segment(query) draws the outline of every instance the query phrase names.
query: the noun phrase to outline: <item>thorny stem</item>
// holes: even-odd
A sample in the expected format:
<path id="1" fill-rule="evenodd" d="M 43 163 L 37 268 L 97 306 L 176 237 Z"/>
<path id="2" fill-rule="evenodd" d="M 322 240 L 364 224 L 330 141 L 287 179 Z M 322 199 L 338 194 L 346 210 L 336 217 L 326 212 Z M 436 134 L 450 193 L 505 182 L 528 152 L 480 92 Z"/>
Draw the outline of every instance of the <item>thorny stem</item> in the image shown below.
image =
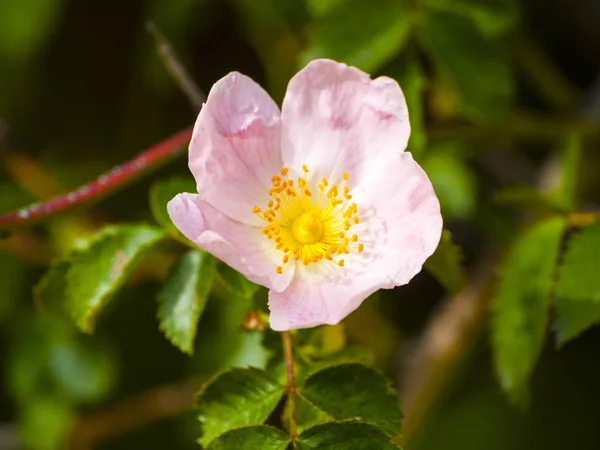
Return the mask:
<path id="1" fill-rule="evenodd" d="M 282 334 L 283 347 L 286 366 L 286 372 L 288 396 L 288 400 L 290 415 L 290 422 L 289 427 L 290 437 L 293 442 L 296 438 L 296 405 L 295 403 L 296 389 L 294 377 L 294 368 L 292 344 L 291 335 L 290 331 L 284 331 Z"/>
<path id="2" fill-rule="evenodd" d="M 29 224 L 64 211 L 102 196 L 116 190 L 137 177 L 154 169 L 179 155 L 190 140 L 193 128 L 189 127 L 175 134 L 151 147 L 136 157 L 122 165 L 114 168 L 90 183 L 82 186 L 75 190 L 66 194 L 55 197 L 47 201 L 35 204 L 0 216 L 0 230 Z"/>

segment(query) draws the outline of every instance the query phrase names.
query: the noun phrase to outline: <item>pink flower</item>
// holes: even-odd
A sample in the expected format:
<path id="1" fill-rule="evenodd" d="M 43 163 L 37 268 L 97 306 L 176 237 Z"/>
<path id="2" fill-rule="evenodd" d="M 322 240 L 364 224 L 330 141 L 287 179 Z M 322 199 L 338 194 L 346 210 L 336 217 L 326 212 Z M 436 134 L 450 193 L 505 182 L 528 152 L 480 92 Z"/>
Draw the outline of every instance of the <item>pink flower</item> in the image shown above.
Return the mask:
<path id="1" fill-rule="evenodd" d="M 181 232 L 199 247 L 211 253 L 256 283 L 269 288 L 270 326 L 278 331 L 338 323 L 359 306 L 365 298 L 379 289 L 406 284 L 418 273 L 439 242 L 442 226 L 439 204 L 429 179 L 405 149 L 411 131 L 403 92 L 393 79 L 382 77 L 372 80 L 360 70 L 329 60 L 315 60 L 290 80 L 281 111 L 265 91 L 251 79 L 239 73 L 230 73 L 214 85 L 196 123 L 189 151 L 189 167 L 196 180 L 199 194 L 181 193 L 167 204 L 170 217 Z"/>

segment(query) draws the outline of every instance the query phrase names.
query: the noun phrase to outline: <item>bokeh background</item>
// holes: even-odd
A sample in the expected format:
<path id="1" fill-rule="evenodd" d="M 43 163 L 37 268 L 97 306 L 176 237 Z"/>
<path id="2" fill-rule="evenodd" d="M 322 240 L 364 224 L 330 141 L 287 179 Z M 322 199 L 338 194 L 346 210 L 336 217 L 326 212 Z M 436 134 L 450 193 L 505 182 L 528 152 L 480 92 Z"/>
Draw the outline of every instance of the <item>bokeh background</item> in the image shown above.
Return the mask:
<path id="1" fill-rule="evenodd" d="M 0 0 L 0 213 L 74 189 L 194 121 L 196 112 L 168 74 L 144 25 L 151 19 L 169 42 L 203 92 L 230 70 L 240 71 L 260 82 L 280 104 L 288 79 L 312 57 L 329 57 L 399 81 L 406 94 L 413 130 L 409 148 L 431 177 L 441 202 L 446 224 L 462 251 L 465 278 L 448 282 L 467 286 L 454 295 L 429 273 L 423 272 L 408 286 L 377 294 L 341 326 L 320 336 L 320 345 L 338 346 L 340 341 L 369 347 L 379 367 L 395 380 L 406 403 L 405 444 L 409 450 L 549 449 L 591 449 L 600 446 L 599 330 L 590 330 L 557 351 L 551 332 L 533 376 L 527 402 L 514 405 L 502 391 L 493 370 L 489 341 L 489 301 L 504 250 L 525 223 L 546 212 L 593 208 L 600 200 L 598 142 L 600 127 L 600 0 Z M 155 295 L 179 248 L 169 248 L 149 259 L 124 288 L 91 337 L 43 310 L 32 290 L 51 263 L 105 223 L 152 221 L 147 192 L 156 179 L 186 172 L 185 155 L 102 200 L 13 233 L 0 242 L 0 449 L 133 448 L 197 448 L 195 419 L 187 408 L 197 383 L 228 364 L 263 364 L 267 355 L 259 335 L 244 333 L 239 325 L 248 303 L 212 300 L 200 322 L 194 357 L 182 354 L 158 331 Z M 569 196 L 557 187 L 567 169 L 571 171 Z M 85 446 L 72 438 L 73 430 L 88 437 Z"/>

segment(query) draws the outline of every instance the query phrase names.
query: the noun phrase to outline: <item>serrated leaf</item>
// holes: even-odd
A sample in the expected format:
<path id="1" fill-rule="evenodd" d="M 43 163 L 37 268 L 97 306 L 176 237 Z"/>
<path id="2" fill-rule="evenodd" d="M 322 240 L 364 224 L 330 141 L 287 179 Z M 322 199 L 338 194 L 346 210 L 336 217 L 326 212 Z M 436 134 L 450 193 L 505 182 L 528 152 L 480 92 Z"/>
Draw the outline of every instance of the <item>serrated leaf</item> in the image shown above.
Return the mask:
<path id="1" fill-rule="evenodd" d="M 187 354 L 193 354 L 193 345 L 196 334 L 199 319 L 203 311 L 209 296 L 215 262 L 213 256 L 198 250 L 192 250 L 185 254 L 173 267 L 158 295 L 159 306 L 158 313 L 161 330 L 171 343 Z"/>
<path id="2" fill-rule="evenodd" d="M 440 242 L 435 252 L 424 264 L 424 268 L 433 275 L 446 290 L 451 293 L 455 293 L 463 287 L 466 279 L 465 271 L 462 262 L 463 257 L 461 248 L 453 242 L 451 232 L 444 228 Z"/>
<path id="3" fill-rule="evenodd" d="M 300 389 L 300 394 L 311 403 L 335 419 L 340 420 L 354 419 L 369 423 L 382 429 L 387 433 L 393 436 L 400 434 L 402 416 L 400 401 L 389 380 L 374 369 L 358 364 L 344 364 L 326 368 L 311 375 Z"/>
<path id="4" fill-rule="evenodd" d="M 496 373 L 504 390 L 516 401 L 521 401 L 526 392 L 527 382 L 540 355 L 546 334 L 551 290 L 565 221 L 561 218 L 551 218 L 535 225 L 520 235 L 509 250 L 501 270 L 499 285 L 492 301 L 492 318 L 491 323 L 492 343 Z"/>
<path id="5" fill-rule="evenodd" d="M 333 418 L 329 416 L 321 410 L 307 401 L 302 396 L 297 396 L 295 400 L 295 407 L 296 429 L 298 433 L 301 433 L 307 429 L 322 423 L 328 422 L 333 420 Z M 289 430 L 290 414 L 290 406 L 288 401 L 285 406 L 282 416 L 282 421 L 284 424 L 286 430 Z"/>
<path id="6" fill-rule="evenodd" d="M 515 0 L 424 0 L 423 5 L 428 9 L 448 12 L 461 15 L 473 21 L 484 34 L 493 37 L 498 36 L 505 33 L 515 26 L 518 18 L 518 8 Z"/>
<path id="7" fill-rule="evenodd" d="M 344 62 L 349 65 L 358 67 L 368 72 L 375 71 L 400 51 L 406 42 L 409 35 L 411 22 L 405 2 L 398 0 L 372 0 L 368 2 L 361 0 L 349 0 L 342 2 L 336 2 L 314 22 L 315 27 L 311 43 L 303 58 L 306 62 L 316 58 L 329 58 Z"/>
<path id="8" fill-rule="evenodd" d="M 179 236 L 179 232 L 171 220 L 167 210 L 167 203 L 171 200 L 178 194 L 186 192 L 196 192 L 196 187 L 192 177 L 174 177 L 158 181 L 153 183 L 149 191 L 149 203 L 152 214 L 157 223 L 163 227 L 170 235 Z"/>
<path id="9" fill-rule="evenodd" d="M 258 285 L 250 281 L 237 271 L 224 264 L 219 264 L 217 267 L 217 275 L 228 294 L 246 298 L 252 298 L 258 289 Z"/>
<path id="10" fill-rule="evenodd" d="M 255 368 L 234 368 L 219 374 L 203 388 L 198 397 L 198 418 L 202 425 L 202 435 L 198 442 L 205 446 L 222 433 L 239 427 L 263 424 L 279 402 L 284 392 L 284 388 L 263 371 Z"/>
<path id="11" fill-rule="evenodd" d="M 334 450 L 400 450 L 400 447 L 393 443 L 388 435 L 381 430 L 369 424 L 356 422 L 331 422 L 324 424 L 315 426 L 301 433 L 297 441 L 298 450 L 317 450 L 321 449 Z"/>
<path id="12" fill-rule="evenodd" d="M 83 331 L 89 333 L 93 331 L 96 320 L 99 314 L 108 304 L 112 295 L 127 279 L 136 267 L 145 251 L 165 236 L 161 229 L 143 225 L 109 226 L 93 236 L 85 248 L 77 251 L 70 259 L 71 264 L 67 272 L 66 305 L 77 326 Z"/>
<path id="13" fill-rule="evenodd" d="M 482 122 L 499 122 L 505 119 L 513 90 L 513 83 L 505 50 L 497 43 L 484 36 L 474 24 L 466 18 L 451 13 L 430 11 L 423 19 L 421 31 L 422 40 L 440 74 L 454 86 L 460 98 L 461 109 L 471 119 Z"/>
<path id="14" fill-rule="evenodd" d="M 556 288 L 556 317 L 555 326 L 557 333 L 558 344 L 561 345 L 577 336 L 592 325 L 600 321 L 600 278 L 597 271 L 600 266 L 600 223 L 595 223 L 582 229 L 568 241 L 567 247 L 559 273 Z"/>
<path id="15" fill-rule="evenodd" d="M 244 427 L 232 430 L 227 432 L 213 440 L 208 446 L 206 450 L 254 450 L 258 449 L 265 450 L 285 450 L 290 442 L 290 437 L 280 430 L 276 428 L 268 426 L 253 426 L 249 427 Z"/>

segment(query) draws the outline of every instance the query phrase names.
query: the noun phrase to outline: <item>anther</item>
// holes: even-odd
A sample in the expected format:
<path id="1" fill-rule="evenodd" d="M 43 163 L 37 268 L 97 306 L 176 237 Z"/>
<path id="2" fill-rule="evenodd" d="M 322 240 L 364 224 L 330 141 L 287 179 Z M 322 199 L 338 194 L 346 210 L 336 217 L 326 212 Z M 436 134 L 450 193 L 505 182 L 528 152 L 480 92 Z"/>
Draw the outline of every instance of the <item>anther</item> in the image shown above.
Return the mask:
<path id="1" fill-rule="evenodd" d="M 257 206 L 254 206 L 252 210 L 253 213 L 258 213 L 262 210 Z"/>
<path id="2" fill-rule="evenodd" d="M 348 180 L 349 178 L 349 176 L 347 172 L 344 172 L 343 174 L 343 178 L 344 180 Z"/>
<path id="3" fill-rule="evenodd" d="M 341 258 L 338 262 L 338 264 L 341 268 L 342 267 L 344 266 L 344 262 L 346 262 L 342 259 Z"/>
<path id="4" fill-rule="evenodd" d="M 364 249 L 364 245 L 361 243 L 359 244 L 358 245 L 358 252 L 361 253 Z"/>
<path id="5" fill-rule="evenodd" d="M 276 271 L 278 274 L 282 274 L 283 268 L 281 266 L 277 266 Z"/>
<path id="6" fill-rule="evenodd" d="M 306 165 L 303 164 L 302 167 L 303 171 L 306 173 L 310 172 L 309 171 Z"/>
<path id="7" fill-rule="evenodd" d="M 289 171 L 289 169 L 285 167 L 281 170 L 281 174 L 284 176 L 288 176 L 287 175 Z"/>

